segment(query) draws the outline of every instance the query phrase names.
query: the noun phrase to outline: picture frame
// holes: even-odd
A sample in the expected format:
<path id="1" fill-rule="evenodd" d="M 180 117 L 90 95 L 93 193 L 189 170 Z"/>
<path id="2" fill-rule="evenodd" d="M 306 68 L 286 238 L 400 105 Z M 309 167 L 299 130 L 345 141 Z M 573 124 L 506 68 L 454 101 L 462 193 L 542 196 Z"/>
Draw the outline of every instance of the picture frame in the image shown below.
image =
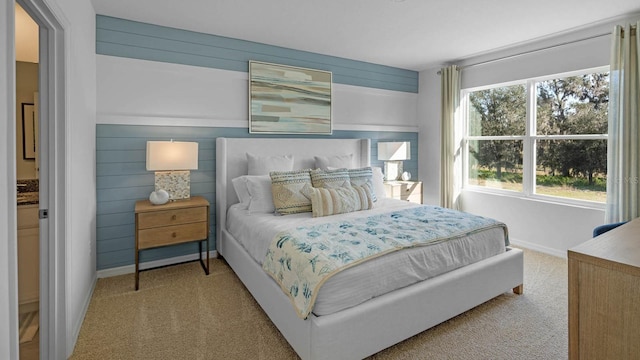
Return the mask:
<path id="1" fill-rule="evenodd" d="M 35 160 L 36 154 L 36 136 L 35 132 L 36 126 L 35 111 L 35 107 L 33 103 L 21 103 L 22 119 L 22 131 L 23 159 L 28 160 Z"/>
<path id="2" fill-rule="evenodd" d="M 332 135 L 332 73 L 328 71 L 310 69 L 285 65 L 281 65 L 256 61 L 249 61 L 249 134 L 301 134 Z"/>

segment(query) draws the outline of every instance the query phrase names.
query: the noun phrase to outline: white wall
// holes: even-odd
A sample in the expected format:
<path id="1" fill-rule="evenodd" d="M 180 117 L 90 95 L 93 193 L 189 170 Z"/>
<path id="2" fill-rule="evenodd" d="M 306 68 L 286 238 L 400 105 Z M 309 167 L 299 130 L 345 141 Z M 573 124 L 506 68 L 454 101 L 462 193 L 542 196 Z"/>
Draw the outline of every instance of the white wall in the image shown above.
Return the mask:
<path id="1" fill-rule="evenodd" d="M 101 55 L 97 55 L 97 99 L 98 123 L 201 126 L 248 127 L 248 73 L 232 71 Z M 417 94 L 344 85 L 333 83 L 333 110 L 334 130 L 363 130 L 379 128 L 389 130 L 417 131 Z"/>
<path id="2" fill-rule="evenodd" d="M 543 40 L 461 61 L 457 64 L 463 66 L 517 54 L 512 58 L 466 68 L 462 72 L 462 88 L 469 88 L 547 75 L 608 65 L 610 50 L 610 35 L 598 36 L 612 32 L 615 23 L 624 23 L 630 19 L 616 19 Z M 503 221 L 508 225 L 512 242 L 521 245 L 560 256 L 566 256 L 566 250 L 590 238 L 592 229 L 604 222 L 604 209 L 579 207 L 537 200 L 475 192 L 465 190 L 462 194 L 462 205 L 464 210 Z M 420 152 L 420 177 L 425 183 L 425 202 L 439 204 L 440 128 L 440 79 L 437 72 L 440 68 L 424 70 L 420 74 L 419 124 L 421 149 L 430 149 L 430 153 Z M 542 51 L 530 51 L 547 47 L 553 47 Z M 575 42 L 573 41 L 593 37 L 588 40 Z"/>
<path id="3" fill-rule="evenodd" d="M 96 224 L 95 143 L 96 92 L 95 13 L 90 0 L 49 0 L 52 8 L 58 9 L 70 28 L 66 29 L 67 93 L 66 153 L 67 179 L 66 187 L 67 201 L 66 226 L 67 230 L 66 247 L 66 279 L 67 355 L 71 354 L 89 303 L 96 277 Z"/>
<path id="4" fill-rule="evenodd" d="M 16 124 L 16 168 L 18 180 L 27 179 L 33 179 L 37 178 L 35 160 L 25 160 L 23 152 L 24 148 L 23 141 L 23 132 L 22 119 L 23 117 L 21 103 L 34 103 L 34 93 L 38 91 L 38 64 L 27 62 L 16 62 L 16 114 L 15 118 Z"/>
<path id="5" fill-rule="evenodd" d="M 505 196 L 485 193 L 468 191 L 463 193 L 463 207 L 465 211 L 500 220 L 508 226 L 511 243 L 520 246 L 562 257 L 566 257 L 566 250 L 592 238 L 592 228 L 603 223 L 604 217 L 604 211 L 586 207 L 575 206 L 537 200 L 516 198 L 506 195 Z"/>
<path id="6" fill-rule="evenodd" d="M 62 242 L 66 260 L 64 265 L 65 284 L 57 284 L 59 292 L 66 296 L 64 325 L 66 329 L 66 344 L 60 344 L 68 356 L 71 352 L 95 281 L 95 216 L 96 212 L 95 187 L 95 124 L 96 102 L 95 41 L 95 13 L 89 0 L 44 0 L 46 5 L 65 27 L 66 98 L 62 100 L 66 106 L 65 134 L 56 134 L 65 139 L 73 139 L 61 145 L 67 156 L 61 160 L 66 166 L 66 193 L 58 196 L 66 196 L 65 233 L 61 238 L 49 240 Z M 12 80 L 15 64 L 13 49 L 13 26 L 14 0 L 0 0 L 0 73 L 0 108 L 3 112 L 0 123 L 0 132 L 4 138 L 0 147 L 1 174 L 0 185 L 0 358 L 5 359 L 17 358 L 17 304 L 16 263 L 17 255 L 15 247 L 16 229 L 15 208 L 16 158 L 15 137 L 15 84 Z"/>
<path id="7" fill-rule="evenodd" d="M 419 103 L 418 107 L 419 139 L 419 177 L 423 182 L 423 203 L 440 206 L 440 164 L 441 142 L 440 134 L 441 126 L 441 99 L 440 78 L 437 72 L 440 69 L 433 69 L 420 72 L 419 77 Z"/>

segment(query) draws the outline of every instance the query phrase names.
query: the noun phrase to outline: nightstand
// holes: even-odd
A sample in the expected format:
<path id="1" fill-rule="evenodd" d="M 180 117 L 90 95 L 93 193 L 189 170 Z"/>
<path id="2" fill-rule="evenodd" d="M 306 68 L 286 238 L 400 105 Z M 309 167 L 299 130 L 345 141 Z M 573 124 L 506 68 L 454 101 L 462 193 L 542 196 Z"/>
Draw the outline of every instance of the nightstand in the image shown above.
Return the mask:
<path id="1" fill-rule="evenodd" d="M 199 247 L 199 260 L 206 274 L 209 275 L 209 246 L 208 242 L 209 222 L 209 202 L 202 197 L 194 196 L 189 199 L 173 201 L 162 205 L 152 205 L 149 200 L 137 201 L 135 205 L 135 290 L 139 289 L 139 252 L 143 250 L 198 241 Z M 206 242 L 206 266 L 203 260 L 202 253 L 202 241 Z"/>
<path id="2" fill-rule="evenodd" d="M 422 182 L 418 181 L 385 181 L 384 184 L 387 197 L 422 204 Z"/>

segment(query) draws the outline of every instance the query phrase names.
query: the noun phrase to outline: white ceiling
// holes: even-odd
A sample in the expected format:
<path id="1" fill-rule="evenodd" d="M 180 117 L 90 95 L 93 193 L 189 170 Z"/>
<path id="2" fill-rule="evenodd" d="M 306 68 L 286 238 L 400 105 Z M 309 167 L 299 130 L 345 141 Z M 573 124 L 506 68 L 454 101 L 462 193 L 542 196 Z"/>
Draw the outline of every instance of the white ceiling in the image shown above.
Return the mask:
<path id="1" fill-rule="evenodd" d="M 25 11 L 25 10 L 16 3 L 15 6 L 15 24 L 16 60 L 19 61 L 37 63 L 39 62 L 38 35 L 39 29 L 37 24 L 33 20 Z"/>
<path id="2" fill-rule="evenodd" d="M 513 45 L 526 43 L 534 40 L 624 15 L 640 13 L 640 0 L 544 0 L 530 1 L 492 0 L 292 0 L 92 0 L 97 13 L 122 18 L 285 47 L 414 70 L 421 70 Z"/>

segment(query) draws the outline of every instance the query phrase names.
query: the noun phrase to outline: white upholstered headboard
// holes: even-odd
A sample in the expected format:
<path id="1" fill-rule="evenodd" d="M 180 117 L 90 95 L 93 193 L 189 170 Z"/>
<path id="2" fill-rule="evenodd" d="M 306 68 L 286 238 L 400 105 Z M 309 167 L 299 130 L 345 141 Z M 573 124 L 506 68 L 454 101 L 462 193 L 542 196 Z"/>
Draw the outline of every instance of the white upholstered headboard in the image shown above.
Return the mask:
<path id="1" fill-rule="evenodd" d="M 330 156 L 350 154 L 354 154 L 354 167 L 364 167 L 370 165 L 370 139 L 305 139 L 261 138 L 216 138 L 216 249 L 220 251 L 221 231 L 226 228 L 226 215 L 228 207 L 238 202 L 231 180 L 239 176 L 247 174 L 248 170 L 246 155 L 247 152 L 261 156 L 278 155 L 294 155 L 294 169 L 315 168 L 314 156 Z"/>

